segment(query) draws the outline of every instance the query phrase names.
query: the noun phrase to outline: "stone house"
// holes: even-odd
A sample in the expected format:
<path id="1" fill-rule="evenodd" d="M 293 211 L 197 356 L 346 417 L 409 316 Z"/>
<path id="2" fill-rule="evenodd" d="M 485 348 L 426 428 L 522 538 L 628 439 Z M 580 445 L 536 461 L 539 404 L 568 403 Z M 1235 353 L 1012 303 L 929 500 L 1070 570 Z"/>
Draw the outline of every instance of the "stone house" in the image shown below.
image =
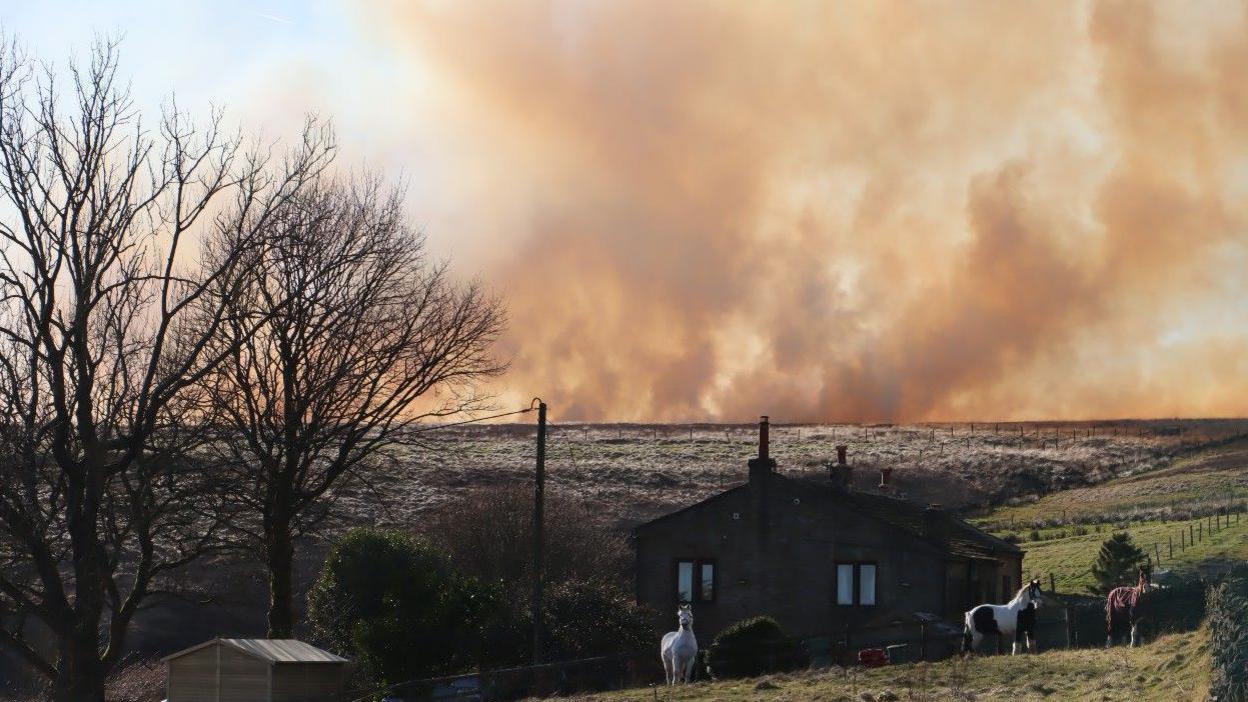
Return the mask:
<path id="1" fill-rule="evenodd" d="M 760 425 L 759 457 L 749 461 L 749 481 L 635 528 L 637 600 L 657 611 L 659 631 L 671 630 L 679 602 L 692 602 L 697 633 L 708 639 L 734 621 L 757 615 L 771 615 L 791 634 L 802 637 L 837 636 L 852 630 L 865 632 L 888 624 L 944 619 L 959 625 L 963 612 L 975 604 L 1006 602 L 1020 586 L 1023 551 L 1015 545 L 987 534 L 936 505 L 921 505 L 886 494 L 852 489 L 852 468 L 845 460 L 845 447 L 838 447 L 838 462 L 827 474 L 798 476 L 777 473 L 775 461 L 768 456 L 768 426 L 766 416 Z"/>

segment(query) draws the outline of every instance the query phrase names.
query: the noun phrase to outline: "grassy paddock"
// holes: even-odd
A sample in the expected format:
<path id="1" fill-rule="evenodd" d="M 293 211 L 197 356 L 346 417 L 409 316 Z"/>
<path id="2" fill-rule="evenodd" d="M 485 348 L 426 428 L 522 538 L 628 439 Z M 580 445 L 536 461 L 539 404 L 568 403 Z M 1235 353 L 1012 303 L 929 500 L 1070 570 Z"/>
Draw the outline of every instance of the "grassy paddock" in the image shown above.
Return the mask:
<path id="1" fill-rule="evenodd" d="M 1162 555 L 1161 570 L 1193 571 L 1199 563 L 1215 560 L 1242 560 L 1248 558 L 1248 518 L 1241 516 L 1240 522 L 1213 532 L 1205 527 L 1203 540 L 1184 549 L 1179 548 L 1181 530 L 1187 532 L 1189 522 L 1145 522 L 1132 524 L 1126 529 L 1138 546 L 1154 554 L 1153 544 L 1158 544 Z M 1113 531 L 1108 529 L 1104 532 L 1022 544 L 1027 551 L 1023 566 L 1025 574 L 1041 574 L 1047 589 L 1048 574 L 1053 573 L 1058 592 L 1087 593 L 1095 582 L 1090 572 L 1101 543 Z M 1174 558 L 1169 557 L 1168 537 L 1174 538 Z"/>
<path id="2" fill-rule="evenodd" d="M 830 669 L 721 682 L 705 682 L 673 688 L 661 686 L 565 699 L 587 702 L 717 701 L 722 702 L 752 701 L 817 700 L 856 702 L 899 700 L 1036 700 L 1165 701 L 1204 700 L 1208 687 L 1209 657 L 1206 632 L 1200 631 L 1168 635 L 1140 648 L 1089 649 L 1045 652 L 1035 655 L 977 657 L 967 662 L 957 659 L 928 664 L 906 664 L 874 669 Z"/>
<path id="3" fill-rule="evenodd" d="M 1248 559 L 1248 514 L 1222 516 L 1223 527 L 1212 530 L 1208 519 L 1140 519 L 1140 515 L 1161 509 L 1162 513 L 1207 512 L 1233 504 L 1239 509 L 1248 495 L 1248 442 L 1241 441 L 1205 450 L 1156 470 L 1114 479 L 1101 484 L 1054 493 L 1028 504 L 998 508 L 974 521 L 1000 535 L 1014 534 L 1027 552 L 1023 566 L 1026 574 L 1041 574 L 1047 587 L 1050 572 L 1059 592 L 1088 593 L 1094 582 L 1090 572 L 1101 543 L 1116 531 L 1128 531 L 1137 545 L 1155 559 L 1159 552 L 1161 569 L 1191 571 L 1201 562 Z M 1037 528 L 1023 527 L 1038 522 L 1067 524 Z M 1188 540 L 1201 523 L 1197 542 Z"/>

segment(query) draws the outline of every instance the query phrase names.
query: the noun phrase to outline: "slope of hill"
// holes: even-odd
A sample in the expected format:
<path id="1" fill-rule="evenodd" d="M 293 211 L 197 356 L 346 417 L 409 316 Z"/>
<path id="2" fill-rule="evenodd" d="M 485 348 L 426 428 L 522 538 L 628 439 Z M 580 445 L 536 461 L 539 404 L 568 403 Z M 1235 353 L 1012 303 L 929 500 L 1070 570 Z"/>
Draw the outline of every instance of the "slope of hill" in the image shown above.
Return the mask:
<path id="1" fill-rule="evenodd" d="M 820 471 L 835 458 L 835 445 L 847 444 L 859 486 L 871 486 L 879 481 L 878 466 L 893 466 L 895 489 L 916 499 L 960 507 L 1031 499 L 1051 492 L 1154 471 L 1198 447 L 1248 433 L 1248 424 L 1243 419 L 1066 423 L 957 424 L 888 426 L 831 425 L 773 426 L 772 451 L 781 471 Z M 589 503 L 607 520 L 626 525 L 695 501 L 744 479 L 747 459 L 754 455 L 757 435 L 754 425 L 553 425 L 547 451 L 548 487 Z M 348 516 L 360 521 L 407 524 L 422 513 L 474 487 L 531 481 L 534 461 L 534 427 L 530 425 L 463 425 L 411 436 L 420 443 L 396 449 L 390 479 L 374 485 L 383 492 L 343 491 L 337 495 Z"/>
<path id="2" fill-rule="evenodd" d="M 1060 650 L 1033 655 L 976 657 L 968 661 L 954 659 L 928 664 L 907 664 L 871 669 L 832 669 L 672 687 L 662 686 L 567 698 L 571 702 L 736 701 L 824 700 L 840 702 L 888 702 L 900 700 L 949 700 L 1004 701 L 1061 700 L 1175 702 L 1205 700 L 1209 677 L 1209 651 L 1205 631 L 1166 635 L 1151 644 L 1136 648 Z"/>
<path id="3" fill-rule="evenodd" d="M 1091 568 L 1101 542 L 1113 532 L 1124 531 L 1165 570 L 1186 571 L 1201 569 L 1220 570 L 1227 563 L 1248 558 L 1248 521 L 1243 514 L 1248 505 L 1248 441 L 1239 441 L 1195 451 L 1158 470 L 1119 477 L 1097 485 L 1055 492 L 1029 503 L 995 509 L 976 520 L 983 526 L 1003 536 L 1015 536 L 1027 551 L 1023 570 L 1035 574 L 1053 574 L 1059 592 L 1087 592 L 1093 583 Z"/>

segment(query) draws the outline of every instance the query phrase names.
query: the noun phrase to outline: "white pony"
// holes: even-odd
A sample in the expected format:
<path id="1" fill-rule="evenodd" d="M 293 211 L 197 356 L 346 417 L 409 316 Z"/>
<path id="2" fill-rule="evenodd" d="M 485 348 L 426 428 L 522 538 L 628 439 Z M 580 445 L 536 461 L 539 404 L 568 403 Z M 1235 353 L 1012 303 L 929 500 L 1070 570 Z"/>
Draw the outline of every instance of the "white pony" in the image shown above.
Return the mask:
<path id="1" fill-rule="evenodd" d="M 693 672 L 698 650 L 696 638 L 692 630 L 692 613 L 689 604 L 681 604 L 677 613 L 679 624 L 679 630 L 664 634 L 661 645 L 661 655 L 668 685 L 674 684 L 678 681 L 689 682 Z"/>
<path id="2" fill-rule="evenodd" d="M 1018 653 L 1021 642 L 1025 651 L 1036 652 L 1035 629 L 1035 613 L 1042 597 L 1040 582 L 1037 578 L 1021 588 L 1007 605 L 979 605 L 966 612 L 963 642 L 963 653 L 970 653 L 978 648 L 983 638 L 989 634 L 1013 637 L 1012 655 Z"/>

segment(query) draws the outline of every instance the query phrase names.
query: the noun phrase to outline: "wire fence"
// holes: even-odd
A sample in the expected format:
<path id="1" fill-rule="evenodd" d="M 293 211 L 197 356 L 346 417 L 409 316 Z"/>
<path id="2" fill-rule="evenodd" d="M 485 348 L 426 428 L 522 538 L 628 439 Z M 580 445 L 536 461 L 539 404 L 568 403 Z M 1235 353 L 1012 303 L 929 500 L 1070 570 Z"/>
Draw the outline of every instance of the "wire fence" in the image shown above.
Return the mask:
<path id="1" fill-rule="evenodd" d="M 752 643 L 746 649 L 730 650 L 703 648 L 694 669 L 693 681 L 727 677 L 797 669 L 851 668 L 874 664 L 877 659 L 889 664 L 942 660 L 961 653 L 963 638 L 960 626 L 932 618 L 868 626 L 848 625 L 838 631 L 811 637 L 792 637 Z M 652 653 L 593 657 L 409 681 L 377 688 L 358 688 L 345 698 L 351 702 L 373 702 L 384 699 L 405 702 L 426 702 L 449 700 L 496 702 L 534 697 L 591 693 L 661 684 L 665 679 L 657 647 Z M 1038 617 L 1036 642 L 1039 650 L 1072 646 L 1075 641 L 1070 607 L 1063 602 Z M 979 647 L 978 654 L 1010 653 L 1013 640 L 988 638 Z"/>

